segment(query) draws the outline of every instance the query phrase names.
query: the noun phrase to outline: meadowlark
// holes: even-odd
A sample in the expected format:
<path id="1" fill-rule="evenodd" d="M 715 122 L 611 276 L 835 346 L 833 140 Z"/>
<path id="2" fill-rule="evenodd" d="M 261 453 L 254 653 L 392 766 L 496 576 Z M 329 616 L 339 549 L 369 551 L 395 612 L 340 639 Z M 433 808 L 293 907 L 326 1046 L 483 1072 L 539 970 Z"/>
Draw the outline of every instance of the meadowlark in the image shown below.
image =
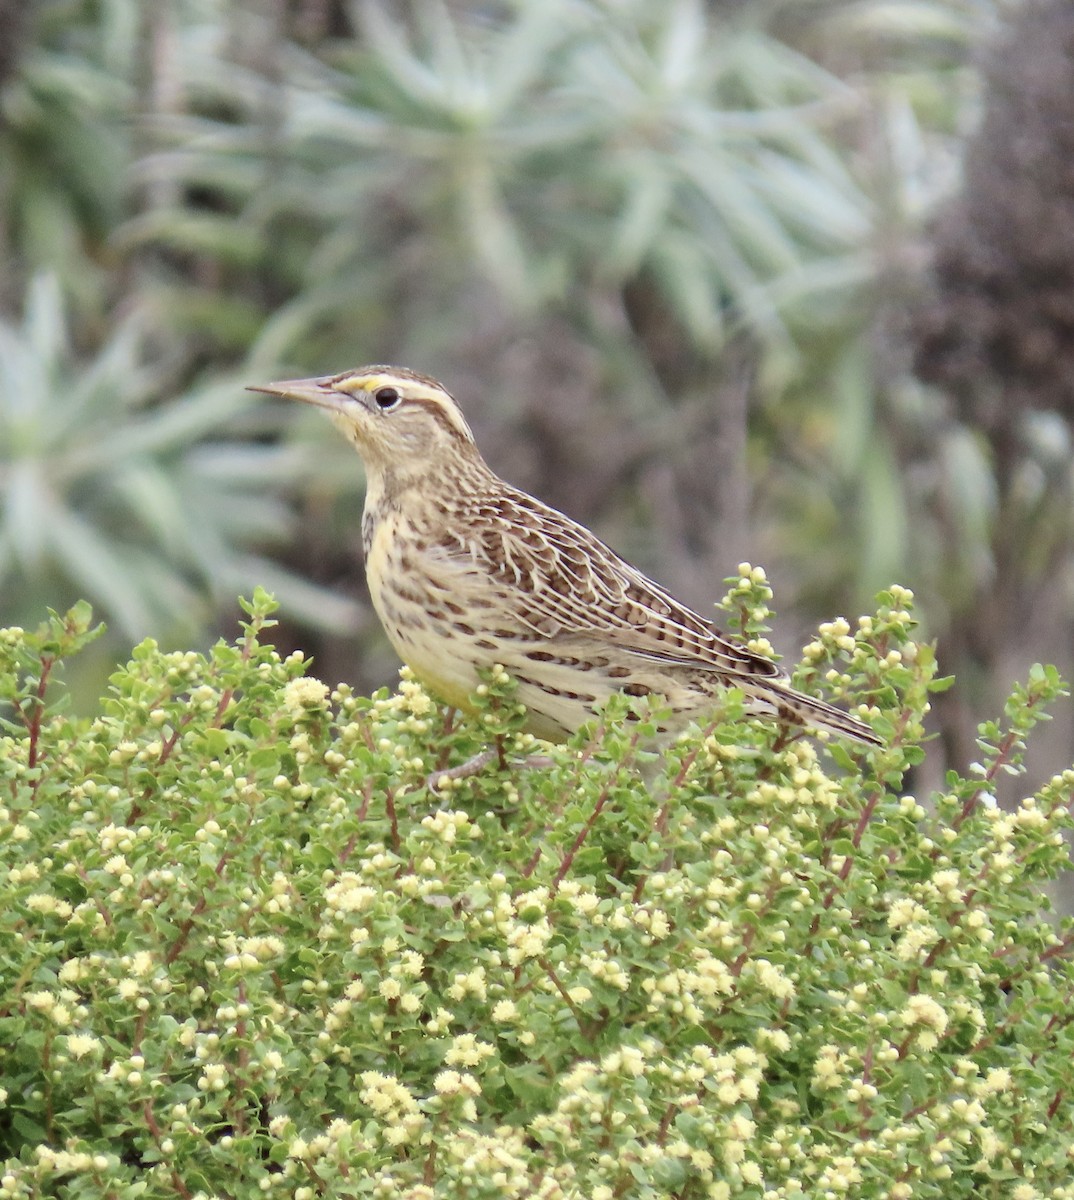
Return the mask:
<path id="1" fill-rule="evenodd" d="M 326 411 L 364 459 L 367 486 L 362 531 L 370 596 L 388 637 L 400 657 L 430 689 L 448 703 L 465 708 L 485 669 L 500 663 L 516 681 L 532 734 L 557 741 L 578 729 L 613 692 L 663 696 L 677 724 L 715 710 L 724 689 L 737 686 L 746 697 L 748 710 L 871 745 L 883 744 L 867 725 L 837 708 L 793 690 L 777 664 L 732 641 L 618 555 L 581 524 L 500 479 L 485 462 L 457 402 L 436 380 L 406 369 L 375 364 L 328 377 L 278 382 L 250 389 L 316 406 Z"/>

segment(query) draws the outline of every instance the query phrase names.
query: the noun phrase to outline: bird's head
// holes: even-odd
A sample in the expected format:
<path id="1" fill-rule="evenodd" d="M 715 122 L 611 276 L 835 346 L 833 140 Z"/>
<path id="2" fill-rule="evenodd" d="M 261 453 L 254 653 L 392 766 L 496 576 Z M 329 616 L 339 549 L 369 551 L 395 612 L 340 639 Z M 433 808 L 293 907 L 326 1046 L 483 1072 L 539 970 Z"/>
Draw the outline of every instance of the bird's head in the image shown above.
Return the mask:
<path id="1" fill-rule="evenodd" d="M 249 389 L 305 403 L 324 409 L 361 454 L 369 473 L 408 477 L 423 475 L 430 479 L 461 457 L 470 460 L 478 457 L 471 430 L 452 396 L 434 379 L 403 368 L 375 364 L 326 377 L 276 382 Z"/>

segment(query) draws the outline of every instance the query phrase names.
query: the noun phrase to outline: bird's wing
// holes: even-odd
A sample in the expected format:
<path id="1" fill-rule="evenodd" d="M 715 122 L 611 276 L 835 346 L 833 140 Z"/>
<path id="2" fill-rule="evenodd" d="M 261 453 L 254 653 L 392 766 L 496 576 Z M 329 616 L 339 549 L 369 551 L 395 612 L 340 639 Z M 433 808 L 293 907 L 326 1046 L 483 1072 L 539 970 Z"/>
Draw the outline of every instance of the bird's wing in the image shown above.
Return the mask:
<path id="1" fill-rule="evenodd" d="M 544 638 L 581 633 L 645 660 L 718 672 L 744 680 L 784 678 L 778 665 L 724 638 L 713 626 L 622 559 L 584 527 L 524 493 L 505 487 L 501 493 L 467 499 L 467 510 L 450 523 L 451 529 L 467 531 L 440 541 L 440 547 L 458 565 L 472 565 L 475 576 L 492 577 L 527 598 L 518 620 L 529 630 Z"/>

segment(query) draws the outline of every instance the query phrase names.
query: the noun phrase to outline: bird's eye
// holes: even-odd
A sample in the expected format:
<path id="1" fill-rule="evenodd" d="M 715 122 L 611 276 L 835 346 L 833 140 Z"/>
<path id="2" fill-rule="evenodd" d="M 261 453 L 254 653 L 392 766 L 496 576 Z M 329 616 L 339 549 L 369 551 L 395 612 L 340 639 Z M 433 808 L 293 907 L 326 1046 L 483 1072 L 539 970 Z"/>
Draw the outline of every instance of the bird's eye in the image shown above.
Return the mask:
<path id="1" fill-rule="evenodd" d="M 387 411 L 397 406 L 400 402 L 402 398 L 399 392 L 396 388 L 389 386 L 378 388 L 374 394 L 375 402 L 381 410 Z"/>

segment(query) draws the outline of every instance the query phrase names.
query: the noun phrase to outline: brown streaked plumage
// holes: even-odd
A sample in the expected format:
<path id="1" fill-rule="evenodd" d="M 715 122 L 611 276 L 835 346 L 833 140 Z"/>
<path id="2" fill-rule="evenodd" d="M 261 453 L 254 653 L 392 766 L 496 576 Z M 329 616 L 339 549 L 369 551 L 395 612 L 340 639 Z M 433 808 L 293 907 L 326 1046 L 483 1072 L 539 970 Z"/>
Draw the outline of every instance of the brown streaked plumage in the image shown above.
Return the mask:
<path id="1" fill-rule="evenodd" d="M 740 687 L 753 711 L 872 745 L 883 743 L 864 723 L 833 706 L 795 691 L 776 664 L 723 637 L 712 625 L 620 557 L 583 526 L 497 477 L 482 459 L 458 404 L 437 381 L 402 367 L 370 366 L 329 377 L 274 383 L 251 389 L 324 408 L 364 459 L 368 487 L 362 524 L 367 574 L 373 604 L 397 653 L 430 688 L 450 703 L 463 706 L 479 682 L 479 670 L 500 662 L 516 680 L 534 734 L 556 740 L 576 730 L 612 692 L 662 695 L 683 722 L 714 708 L 724 687 Z"/>

